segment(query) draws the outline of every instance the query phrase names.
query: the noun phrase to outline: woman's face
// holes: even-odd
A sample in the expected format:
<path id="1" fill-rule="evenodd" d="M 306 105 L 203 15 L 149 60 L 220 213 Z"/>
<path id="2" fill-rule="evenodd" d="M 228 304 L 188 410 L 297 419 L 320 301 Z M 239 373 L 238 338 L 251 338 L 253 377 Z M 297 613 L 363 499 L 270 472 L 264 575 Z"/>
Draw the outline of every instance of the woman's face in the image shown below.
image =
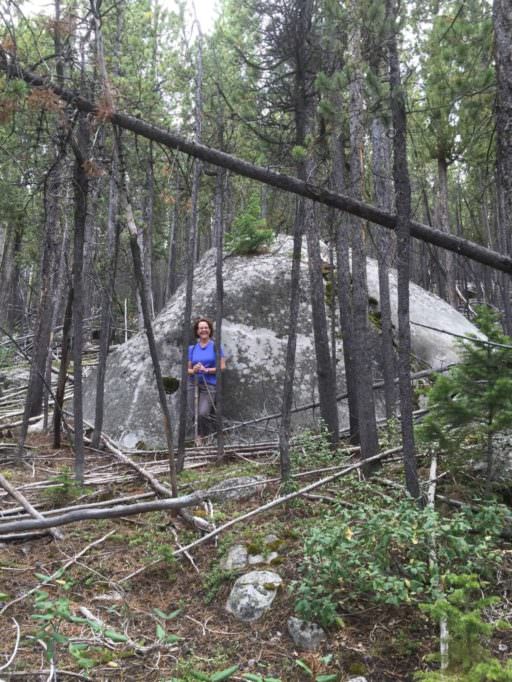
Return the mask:
<path id="1" fill-rule="evenodd" d="M 198 325 L 197 330 L 198 338 L 201 340 L 208 340 L 210 337 L 210 328 L 207 322 L 203 321 L 201 321 Z"/>

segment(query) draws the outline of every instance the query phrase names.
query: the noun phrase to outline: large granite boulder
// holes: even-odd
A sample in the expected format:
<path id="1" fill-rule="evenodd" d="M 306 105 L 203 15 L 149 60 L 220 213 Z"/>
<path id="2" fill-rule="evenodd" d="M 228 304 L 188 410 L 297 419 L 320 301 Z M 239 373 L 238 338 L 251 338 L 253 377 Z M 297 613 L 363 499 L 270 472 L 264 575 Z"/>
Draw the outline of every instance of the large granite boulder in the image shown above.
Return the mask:
<path id="1" fill-rule="evenodd" d="M 225 377 L 225 415 L 228 420 L 241 421 L 280 411 L 287 337 L 292 241 L 290 237 L 279 236 L 266 254 L 254 256 L 224 256 L 224 301 L 223 344 L 227 358 Z M 138 334 L 110 354 L 106 373 L 104 430 L 126 447 L 135 447 L 139 441 L 151 446 L 164 444 L 162 420 L 146 338 L 144 334 Z M 295 405 L 302 405 L 318 398 L 309 296 L 307 251 L 304 247 L 302 259 L 301 288 L 296 359 Z M 154 321 L 154 330 L 163 374 L 179 377 L 182 341 L 182 325 L 185 291 L 182 285 Z M 477 333 L 475 327 L 444 301 L 415 285 L 411 285 L 411 320 L 460 334 Z M 440 368 L 455 361 L 457 356 L 454 337 L 417 326 L 412 327 L 412 351 L 422 367 Z M 212 249 L 204 255 L 196 269 L 194 283 L 193 316 L 205 315 L 215 319 L 215 255 Z M 86 419 L 94 420 L 95 372 L 85 380 L 84 411 Z M 373 306 L 379 304 L 377 262 L 368 259 L 369 296 Z M 337 352 L 337 371 L 339 391 L 344 389 L 342 343 L 339 337 Z M 378 329 L 373 327 L 372 341 L 375 375 L 379 376 L 379 358 Z M 319 416 L 308 411 L 295 416 L 295 425 L 309 423 Z M 396 325 L 396 277 L 391 275 L 392 306 Z M 172 417 L 177 418 L 178 395 L 168 398 Z M 348 423 L 346 404 L 342 401 L 339 405 L 341 425 Z"/>

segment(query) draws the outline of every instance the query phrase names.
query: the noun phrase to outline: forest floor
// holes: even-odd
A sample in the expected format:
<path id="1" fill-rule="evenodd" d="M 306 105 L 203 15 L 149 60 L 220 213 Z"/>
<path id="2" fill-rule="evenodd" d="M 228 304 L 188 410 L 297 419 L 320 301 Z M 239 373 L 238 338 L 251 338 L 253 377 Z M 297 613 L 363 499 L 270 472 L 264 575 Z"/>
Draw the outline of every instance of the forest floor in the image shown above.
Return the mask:
<path id="1" fill-rule="evenodd" d="M 154 512 L 127 517 L 79 522 L 61 527 L 63 539 L 44 538 L 0 543 L 0 680 L 108 680 L 186 682 L 224 679 L 221 672 L 237 665 L 230 679 L 274 680 L 289 682 L 322 679 L 322 675 L 335 675 L 340 682 L 362 674 L 370 682 L 413 679 L 413 672 L 425 668 L 425 656 L 437 650 L 437 630 L 424 614 L 408 606 L 394 607 L 349 599 L 339 611 L 339 626 L 329 629 L 327 641 L 317 654 L 298 652 L 287 630 L 287 620 L 294 612 L 296 598 L 294 581 L 300 578 L 305 533 L 332 508 L 332 495 L 351 499 L 348 478 L 330 485 L 324 498 L 306 499 L 302 497 L 233 526 L 215 540 L 195 547 L 188 557 L 172 558 L 172 550 L 199 537 L 199 533 L 168 512 Z M 41 510 L 149 492 L 149 487 L 130 476 L 127 467 L 113 460 L 108 452 L 87 451 L 87 473 L 104 481 L 77 490 L 72 480 L 72 453 L 69 448 L 51 449 L 47 436 L 33 434 L 27 442 L 34 447 L 21 467 L 0 452 L 3 475 Z M 225 611 L 225 603 L 238 573 L 222 570 L 220 562 L 228 548 L 239 541 L 257 549 L 267 534 L 277 535 L 279 557 L 269 568 L 277 571 L 284 581 L 269 612 L 253 624 L 243 624 Z M 256 474 L 271 478 L 278 474 L 279 457 L 275 453 L 251 461 L 237 458 L 184 472 L 179 479 L 180 495 L 236 476 Z M 217 525 L 259 506 L 281 494 L 276 482 L 248 501 L 216 503 L 208 513 Z M 401 479 L 401 463 L 395 460 L 382 465 L 387 478 Z M 512 635 L 502 635 L 493 645 L 497 651 L 512 651 Z M 0 515 L 16 504 L 6 495 L 0 498 Z M 53 650 L 54 669 L 45 650 Z M 202 505 L 194 513 L 208 515 Z M 428 469 L 419 472 L 428 479 Z M 136 457 L 148 462 L 152 457 Z M 90 626 L 94 618 L 100 625 Z M 32 484 L 45 481 L 39 488 Z"/>

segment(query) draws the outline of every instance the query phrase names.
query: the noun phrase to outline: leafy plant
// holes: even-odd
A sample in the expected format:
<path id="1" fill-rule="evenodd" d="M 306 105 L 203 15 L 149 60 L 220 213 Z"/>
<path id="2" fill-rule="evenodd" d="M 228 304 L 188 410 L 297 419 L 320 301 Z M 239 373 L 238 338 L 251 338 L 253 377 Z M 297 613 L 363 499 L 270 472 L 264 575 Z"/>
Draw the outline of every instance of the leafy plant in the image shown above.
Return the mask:
<path id="1" fill-rule="evenodd" d="M 298 468 L 311 467 L 319 467 L 337 465 L 341 463 L 340 451 L 333 451 L 330 445 L 328 431 L 326 425 L 322 423 L 317 430 L 310 429 L 306 429 L 294 438 L 292 447 L 290 453 L 291 460 L 294 467 Z"/>
<path id="2" fill-rule="evenodd" d="M 319 658 L 317 656 L 311 660 L 309 665 L 301 659 L 296 660 L 296 664 L 306 673 L 309 678 L 315 682 L 334 682 L 338 679 L 338 675 L 334 673 L 325 673 L 320 671 L 331 663 L 332 659 L 332 654 L 330 654 Z"/>
<path id="3" fill-rule="evenodd" d="M 261 219 L 261 209 L 259 197 L 255 192 L 250 197 L 244 211 L 235 218 L 230 232 L 226 234 L 225 243 L 227 249 L 230 253 L 238 255 L 247 255 L 259 253 L 262 248 L 269 245 L 273 238 L 273 231 L 267 227 L 265 219 Z"/>
<path id="4" fill-rule="evenodd" d="M 159 641 L 165 644 L 171 644 L 181 640 L 181 637 L 172 633 L 168 633 L 166 628 L 165 623 L 177 617 L 181 613 L 181 609 L 177 609 L 168 614 L 156 608 L 153 611 L 160 621 L 156 625 L 156 636 Z"/>
<path id="5" fill-rule="evenodd" d="M 294 592 L 299 596 L 295 609 L 307 620 L 317 620 L 327 627 L 338 622 L 337 608 L 341 600 L 357 599 L 392 604 L 415 604 L 439 597 L 439 576 L 431 571 L 430 556 L 432 537 L 436 538 L 437 565 L 440 574 L 462 570 L 490 574 L 500 555 L 496 549 L 499 534 L 503 525 L 504 508 L 491 504 L 478 512 L 463 510 L 445 518 L 431 508 L 419 509 L 413 501 L 406 499 L 381 509 L 376 509 L 367 503 L 361 502 L 351 509 L 341 508 L 308 531 L 305 542 L 302 580 L 293 586 Z"/>
<path id="6" fill-rule="evenodd" d="M 504 664 L 489 655 L 488 648 L 489 639 L 493 632 L 500 629 L 511 628 L 508 623 L 501 621 L 493 623 L 484 620 L 485 608 L 500 600 L 495 597 L 481 597 L 482 585 L 475 575 L 464 574 L 458 575 L 448 574 L 445 581 L 447 590 L 446 596 L 442 596 L 432 604 L 421 604 L 422 610 L 437 621 L 443 619 L 447 622 L 449 635 L 448 643 L 449 663 L 447 670 L 430 672 L 417 672 L 414 679 L 424 682 L 453 682 L 457 681 L 472 682 L 512 682 L 512 660 Z"/>
<path id="7" fill-rule="evenodd" d="M 201 671 L 191 671 L 192 678 L 205 682 L 221 682 L 230 679 L 234 673 L 238 670 L 238 665 L 236 665 L 216 672 L 211 674 L 202 673 Z"/>
<path id="8" fill-rule="evenodd" d="M 210 570 L 203 580 L 203 586 L 206 592 L 205 598 L 208 605 L 213 602 L 222 586 L 231 580 L 236 573 L 236 571 L 223 569 L 218 563 Z"/>
<path id="9" fill-rule="evenodd" d="M 485 456 L 487 460 L 487 481 L 491 482 L 494 466 L 492 440 L 494 433 L 512 424 L 512 340 L 502 333 L 496 314 L 488 308 L 480 307 L 475 321 L 479 328 L 495 346 L 477 339 L 459 343 L 461 363 L 453 368 L 446 375 L 438 376 L 428 395 L 429 413 L 417 431 L 420 440 L 435 448 L 452 455 L 461 454 L 463 445 L 466 458 L 468 452 L 476 456 Z"/>
<path id="10" fill-rule="evenodd" d="M 176 557 L 173 554 L 173 548 L 169 541 L 168 534 L 164 531 L 163 532 L 153 525 L 151 528 L 146 528 L 140 530 L 130 538 L 129 543 L 132 546 L 142 546 L 146 551 L 146 555 L 144 559 L 147 563 L 152 563 L 157 560 L 165 563 L 167 567 L 173 568 L 177 563 Z"/>

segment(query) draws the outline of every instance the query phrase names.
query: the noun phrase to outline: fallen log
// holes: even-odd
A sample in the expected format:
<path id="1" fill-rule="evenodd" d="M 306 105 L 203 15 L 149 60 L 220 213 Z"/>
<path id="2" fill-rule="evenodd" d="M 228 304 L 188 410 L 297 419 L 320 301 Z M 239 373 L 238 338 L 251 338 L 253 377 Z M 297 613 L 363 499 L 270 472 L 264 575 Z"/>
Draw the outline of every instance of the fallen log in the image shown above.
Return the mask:
<path id="1" fill-rule="evenodd" d="M 209 163 L 232 171 L 237 174 L 346 212 L 381 226 L 394 230 L 396 226 L 396 216 L 365 203 L 309 183 L 300 179 L 270 170 L 213 148 L 189 140 L 169 131 L 140 119 L 114 110 L 109 117 L 111 123 L 145 138 Z M 412 220 L 409 227 L 411 236 L 507 273 L 512 273 L 512 258 L 470 241 Z M 76 92 L 60 87 L 46 77 L 42 77 L 23 68 L 14 56 L 0 46 L 0 68 L 10 79 L 21 79 L 31 86 L 48 90 L 80 111 L 96 115 L 100 109 L 99 105 L 86 99 Z"/>

